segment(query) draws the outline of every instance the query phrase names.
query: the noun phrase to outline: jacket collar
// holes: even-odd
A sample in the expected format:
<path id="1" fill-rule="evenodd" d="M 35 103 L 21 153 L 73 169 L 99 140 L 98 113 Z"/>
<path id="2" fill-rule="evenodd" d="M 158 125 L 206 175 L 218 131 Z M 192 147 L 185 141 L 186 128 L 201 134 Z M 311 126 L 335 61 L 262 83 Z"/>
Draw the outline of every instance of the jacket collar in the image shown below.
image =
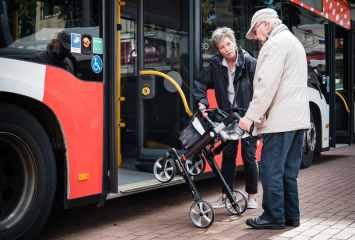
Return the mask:
<path id="1" fill-rule="evenodd" d="M 225 57 L 224 56 L 221 63 L 224 67 L 225 65 L 228 69 L 228 63 Z M 237 53 L 237 58 L 234 64 L 235 65 L 238 67 L 239 66 L 238 63 L 238 58 L 239 58 Z"/>
<path id="2" fill-rule="evenodd" d="M 285 30 L 288 30 L 287 26 L 283 24 L 282 24 L 278 26 L 270 33 L 270 34 L 268 38 L 269 39 L 276 35 Z"/>

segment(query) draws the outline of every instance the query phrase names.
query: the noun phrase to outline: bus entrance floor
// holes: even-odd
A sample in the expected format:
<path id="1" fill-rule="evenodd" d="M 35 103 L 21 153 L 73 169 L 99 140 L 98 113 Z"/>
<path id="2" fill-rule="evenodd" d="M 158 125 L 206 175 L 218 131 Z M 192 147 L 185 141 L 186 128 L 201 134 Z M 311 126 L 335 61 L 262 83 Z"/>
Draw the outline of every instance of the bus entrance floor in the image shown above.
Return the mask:
<path id="1" fill-rule="evenodd" d="M 105 205 L 99 209 L 95 204 L 66 210 L 60 209 L 53 209 L 48 221 L 38 239 L 131 239 L 227 239 L 272 239 L 279 240 L 292 239 L 296 240 L 311 239 L 350 239 L 355 240 L 355 145 L 350 146 L 325 152 L 307 169 L 301 169 L 299 175 L 299 192 L 301 216 L 301 225 L 278 230 L 258 230 L 248 227 L 245 223 L 248 218 L 254 218 L 262 215 L 262 187 L 260 181 L 257 199 L 260 206 L 256 209 L 249 209 L 241 215 L 232 215 L 224 208 L 216 209 L 214 222 L 209 228 L 198 228 L 191 222 L 189 214 L 190 208 L 193 203 L 192 196 L 186 184 L 181 184 L 125 196 L 106 201 Z M 221 187 L 215 177 L 203 180 L 197 181 L 196 186 L 203 199 L 212 204 L 221 194 Z M 245 186 L 243 172 L 236 177 L 235 188 L 244 192 Z"/>
<path id="2" fill-rule="evenodd" d="M 151 173 L 140 171 L 136 169 L 135 165 L 137 158 L 137 152 L 136 148 L 131 148 L 129 149 L 124 150 L 126 151 L 122 151 L 122 162 L 120 167 L 118 167 L 118 184 L 119 186 L 124 185 L 150 180 L 155 180 L 155 177 L 153 173 Z"/>

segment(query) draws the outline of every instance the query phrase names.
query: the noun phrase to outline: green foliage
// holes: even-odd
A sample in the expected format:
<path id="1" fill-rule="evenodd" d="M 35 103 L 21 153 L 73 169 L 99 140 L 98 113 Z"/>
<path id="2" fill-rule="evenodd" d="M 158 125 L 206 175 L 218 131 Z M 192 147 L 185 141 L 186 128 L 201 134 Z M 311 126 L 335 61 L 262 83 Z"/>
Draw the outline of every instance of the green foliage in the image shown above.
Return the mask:
<path id="1" fill-rule="evenodd" d="M 214 15 L 215 15 L 214 8 L 214 0 L 203 0 L 202 5 L 202 23 L 203 27 L 202 31 L 203 35 L 203 39 L 209 39 L 211 36 L 212 32 L 216 29 L 216 25 Z"/>
<path id="2" fill-rule="evenodd" d="M 32 1 L 24 0 L 19 0 L 20 9 L 19 9 L 18 13 L 19 13 L 18 17 L 19 27 L 19 38 L 22 38 L 32 34 L 35 32 L 35 27 L 36 15 L 37 1 L 33 0 Z"/>
<path id="3" fill-rule="evenodd" d="M 83 27 L 83 21 L 80 21 L 84 18 L 82 8 L 82 2 L 81 0 L 78 0 L 74 1 L 64 1 L 59 7 L 59 13 L 58 18 L 66 22 L 65 28 L 79 27 Z"/>

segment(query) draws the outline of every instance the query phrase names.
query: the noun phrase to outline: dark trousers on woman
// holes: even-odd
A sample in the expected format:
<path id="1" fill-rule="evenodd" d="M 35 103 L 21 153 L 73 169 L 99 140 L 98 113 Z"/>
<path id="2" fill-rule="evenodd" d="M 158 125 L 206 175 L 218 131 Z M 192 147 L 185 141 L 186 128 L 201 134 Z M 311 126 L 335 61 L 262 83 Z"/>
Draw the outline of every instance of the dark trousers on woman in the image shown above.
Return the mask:
<path id="1" fill-rule="evenodd" d="M 250 194 L 256 194 L 258 187 L 258 176 L 259 178 L 258 170 L 258 166 L 256 157 L 257 141 L 253 141 L 248 143 L 246 139 L 241 139 L 241 153 L 244 166 L 244 173 L 246 186 L 245 191 Z M 236 157 L 237 157 L 239 141 L 233 141 L 227 148 L 223 150 L 221 171 L 222 175 L 230 189 L 233 190 L 235 181 L 236 173 Z M 223 185 L 222 189 L 222 193 L 226 193 L 227 191 Z"/>

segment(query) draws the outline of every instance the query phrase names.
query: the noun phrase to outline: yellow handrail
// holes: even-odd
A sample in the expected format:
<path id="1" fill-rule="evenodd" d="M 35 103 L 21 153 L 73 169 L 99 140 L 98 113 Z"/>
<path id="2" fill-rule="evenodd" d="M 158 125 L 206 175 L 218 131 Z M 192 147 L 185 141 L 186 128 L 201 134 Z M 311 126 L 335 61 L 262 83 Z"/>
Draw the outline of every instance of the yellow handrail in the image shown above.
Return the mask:
<path id="1" fill-rule="evenodd" d="M 335 92 L 336 94 L 337 95 L 341 98 L 345 106 L 347 112 L 350 113 L 350 109 L 349 111 L 347 104 L 345 100 L 342 96 L 340 96 L 342 95 L 337 92 Z"/>
<path id="2" fill-rule="evenodd" d="M 145 75 L 152 74 L 161 76 L 167 79 L 168 80 L 176 87 L 180 94 L 184 104 L 186 112 L 190 117 L 192 114 L 192 113 L 189 108 L 187 103 L 186 98 L 179 85 L 169 76 L 163 73 L 156 71 L 148 70 L 144 70 L 139 72 L 139 75 Z"/>
<path id="3" fill-rule="evenodd" d="M 121 123 L 121 116 L 120 101 L 124 100 L 124 99 L 121 95 L 121 43 L 121 30 L 117 31 L 117 159 L 118 167 L 121 167 L 122 162 L 121 147 L 121 127 L 123 127 L 126 125 L 123 123 Z M 118 0 L 117 3 L 117 24 L 121 24 L 121 13 L 120 8 L 125 5 L 125 2 Z"/>

